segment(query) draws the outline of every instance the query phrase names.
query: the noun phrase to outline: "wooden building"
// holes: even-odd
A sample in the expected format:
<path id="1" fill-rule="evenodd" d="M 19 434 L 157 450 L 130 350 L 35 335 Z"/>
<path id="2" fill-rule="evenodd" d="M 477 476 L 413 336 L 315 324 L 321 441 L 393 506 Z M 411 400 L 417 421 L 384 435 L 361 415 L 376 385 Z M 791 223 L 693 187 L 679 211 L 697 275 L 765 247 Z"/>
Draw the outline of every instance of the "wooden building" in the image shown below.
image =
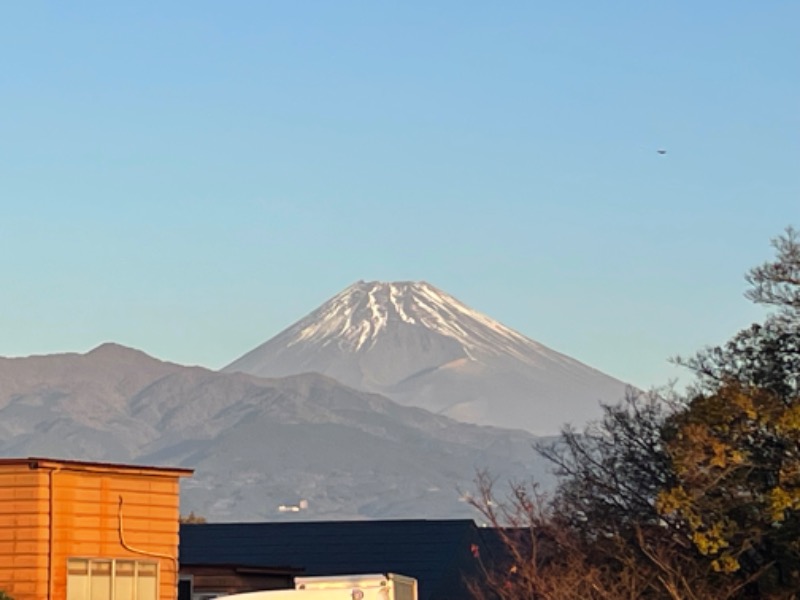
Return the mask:
<path id="1" fill-rule="evenodd" d="M 179 479 L 192 474 L 192 470 L 111 464 L 39 458 L 0 459 L 0 588 L 16 600 L 175 600 L 178 576 Z"/>

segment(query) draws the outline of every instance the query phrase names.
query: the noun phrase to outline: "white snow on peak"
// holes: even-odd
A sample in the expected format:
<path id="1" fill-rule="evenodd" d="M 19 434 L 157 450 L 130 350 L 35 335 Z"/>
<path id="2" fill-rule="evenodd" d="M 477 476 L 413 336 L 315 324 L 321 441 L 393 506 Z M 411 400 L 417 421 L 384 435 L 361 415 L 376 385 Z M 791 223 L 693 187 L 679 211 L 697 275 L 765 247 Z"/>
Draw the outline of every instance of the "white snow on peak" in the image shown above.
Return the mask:
<path id="1" fill-rule="evenodd" d="M 401 294 L 400 286 L 396 284 L 389 284 L 389 294 L 390 300 L 397 314 L 403 322 L 408 323 L 413 325 L 417 323 L 416 319 L 406 313 L 402 305 L 397 301 Z"/>
<path id="2" fill-rule="evenodd" d="M 397 282 L 359 281 L 338 293 L 314 311 L 224 369 L 229 372 L 239 371 L 263 377 L 279 377 L 298 373 L 319 372 L 356 389 L 383 394 L 392 400 L 470 422 L 506 427 L 524 427 L 531 431 L 553 433 L 566 421 L 579 426 L 597 415 L 597 401 L 614 402 L 625 393 L 624 384 L 518 333 L 425 282 Z"/>
<path id="3" fill-rule="evenodd" d="M 551 352 L 546 348 L 483 314 L 470 308 L 448 294 L 425 282 L 373 282 L 358 281 L 339 293 L 284 333 L 288 347 L 307 340 L 324 344 L 335 343 L 344 349 L 357 352 L 372 347 L 381 334 L 391 327 L 421 326 L 431 331 L 459 342 L 470 355 L 481 354 L 511 354 L 530 363 L 532 351 L 535 355 Z"/>

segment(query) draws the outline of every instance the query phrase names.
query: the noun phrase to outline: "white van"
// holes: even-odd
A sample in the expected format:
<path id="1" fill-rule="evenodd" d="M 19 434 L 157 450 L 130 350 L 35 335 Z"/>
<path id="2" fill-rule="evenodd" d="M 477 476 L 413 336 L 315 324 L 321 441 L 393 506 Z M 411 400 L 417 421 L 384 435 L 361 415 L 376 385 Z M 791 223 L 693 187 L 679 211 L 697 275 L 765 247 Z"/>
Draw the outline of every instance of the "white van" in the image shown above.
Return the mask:
<path id="1" fill-rule="evenodd" d="M 222 597 L 218 600 L 417 600 L 417 581 L 413 578 L 391 573 L 385 574 L 369 574 L 334 576 L 302 577 L 295 578 L 295 589 L 252 592 Z"/>

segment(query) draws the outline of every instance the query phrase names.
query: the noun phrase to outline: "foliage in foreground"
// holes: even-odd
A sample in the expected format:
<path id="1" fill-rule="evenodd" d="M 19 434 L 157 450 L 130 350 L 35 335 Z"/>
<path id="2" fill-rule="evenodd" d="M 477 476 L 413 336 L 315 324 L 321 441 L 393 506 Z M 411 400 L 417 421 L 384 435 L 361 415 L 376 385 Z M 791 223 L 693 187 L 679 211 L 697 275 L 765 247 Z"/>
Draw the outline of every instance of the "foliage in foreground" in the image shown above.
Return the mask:
<path id="1" fill-rule="evenodd" d="M 619 405 L 604 407 L 604 418 L 580 433 L 567 428 L 557 443 L 536 449 L 554 464 L 561 481 L 553 497 L 542 497 L 534 485 L 514 484 L 508 497 L 496 498 L 488 474 L 479 474 L 474 504 L 497 530 L 502 551 L 485 567 L 485 584 L 473 586 L 478 598 L 547 600 L 588 599 L 718 600 L 755 598 L 784 599 L 800 598 L 800 239 L 792 228 L 774 241 L 776 259 L 749 272 L 749 299 L 774 309 L 763 322 L 738 333 L 724 346 L 706 349 L 687 360 L 677 360 L 696 374 L 698 382 L 687 394 L 631 392 Z"/>
<path id="2" fill-rule="evenodd" d="M 181 515 L 179 518 L 179 522 L 182 524 L 204 524 L 207 522 L 206 518 L 200 515 L 196 515 L 193 510 L 187 515 Z"/>

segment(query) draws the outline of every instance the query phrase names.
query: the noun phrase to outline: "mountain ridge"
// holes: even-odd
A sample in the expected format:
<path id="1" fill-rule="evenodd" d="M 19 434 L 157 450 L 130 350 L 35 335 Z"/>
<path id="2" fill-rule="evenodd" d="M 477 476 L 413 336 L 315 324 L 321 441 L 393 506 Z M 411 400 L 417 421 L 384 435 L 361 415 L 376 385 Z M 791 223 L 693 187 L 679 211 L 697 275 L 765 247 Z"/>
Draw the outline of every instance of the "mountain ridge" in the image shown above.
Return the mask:
<path id="1" fill-rule="evenodd" d="M 521 334 L 426 282 L 386 282 L 361 280 L 345 288 L 293 324 L 223 368 L 222 372 L 243 372 L 259 376 L 279 377 L 304 372 L 320 372 L 356 389 L 383 394 L 404 405 L 417 406 L 467 422 L 509 428 L 520 427 L 537 434 L 556 434 L 567 421 L 579 427 L 600 414 L 599 401 L 615 402 L 623 397 L 626 384 Z"/>
<path id="2" fill-rule="evenodd" d="M 239 373 L 229 374 L 164 362 L 133 349 L 113 344 L 81 354 L 73 353 L 9 359 L 14 368 L 0 358 L 0 457 L 41 456 L 106 462 L 193 467 L 196 475 L 182 483 L 182 512 L 193 511 L 212 520 L 304 520 L 386 518 L 459 518 L 476 516 L 459 498 L 459 489 L 468 489 L 477 468 L 487 468 L 502 478 L 546 477 L 546 469 L 530 448 L 535 439 L 528 434 L 469 425 L 414 407 L 405 407 L 379 395 L 353 390 L 330 378 L 313 373 L 278 379 L 266 379 Z M 279 505 L 296 504 L 301 499 L 309 500 L 309 509 L 297 514 L 280 513 Z M 15 373 L 14 386 L 9 385 L 9 373 Z"/>

